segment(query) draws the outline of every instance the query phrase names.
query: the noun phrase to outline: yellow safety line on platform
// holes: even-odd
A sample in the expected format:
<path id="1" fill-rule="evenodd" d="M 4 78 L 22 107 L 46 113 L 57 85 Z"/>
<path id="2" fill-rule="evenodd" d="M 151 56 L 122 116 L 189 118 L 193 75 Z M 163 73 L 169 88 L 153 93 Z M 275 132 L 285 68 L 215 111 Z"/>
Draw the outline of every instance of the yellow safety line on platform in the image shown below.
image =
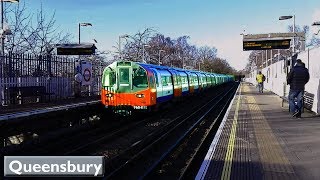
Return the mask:
<path id="1" fill-rule="evenodd" d="M 240 83 L 240 90 L 238 95 L 238 99 L 233 121 L 232 128 L 230 134 L 228 146 L 227 152 L 225 158 L 224 165 L 221 177 L 221 180 L 229 180 L 230 178 L 232 163 L 234 147 L 236 131 L 238 115 L 239 107 L 240 109 L 241 91 L 242 87 Z"/>
<path id="2" fill-rule="evenodd" d="M 259 151 L 260 158 L 264 171 L 270 172 L 287 173 L 295 173 L 289 161 L 285 155 L 280 145 L 267 121 L 260 108 L 256 101 L 254 96 L 247 96 L 247 100 L 248 106 L 252 119 L 256 138 Z M 249 87 L 245 86 L 243 91 L 250 91 Z"/>

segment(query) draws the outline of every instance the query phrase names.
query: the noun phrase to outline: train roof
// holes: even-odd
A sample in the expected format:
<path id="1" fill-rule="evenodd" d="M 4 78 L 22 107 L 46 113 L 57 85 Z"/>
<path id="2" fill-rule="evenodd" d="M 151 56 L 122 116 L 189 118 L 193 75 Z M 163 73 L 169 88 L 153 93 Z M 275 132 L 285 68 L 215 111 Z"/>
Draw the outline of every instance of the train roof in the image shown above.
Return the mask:
<path id="1" fill-rule="evenodd" d="M 124 62 L 124 64 L 129 63 L 132 67 L 133 63 L 138 65 L 146 69 L 155 68 L 153 69 L 166 70 L 170 71 L 184 72 L 188 74 L 190 74 L 194 73 L 200 75 L 206 75 L 204 74 L 218 76 L 218 77 L 223 76 L 233 76 L 231 75 L 225 74 L 221 74 L 208 72 L 193 70 L 191 70 L 179 68 L 164 66 L 156 65 L 152 64 L 148 64 L 139 62 L 129 61 L 116 61 L 114 62 L 108 66 L 117 66 L 119 62 Z"/>
<path id="2" fill-rule="evenodd" d="M 192 73 L 208 74 L 219 75 L 223 75 L 221 74 L 220 74 L 208 72 L 194 70 L 190 70 L 179 68 L 177 68 L 165 66 L 156 65 L 152 64 L 147 64 L 138 62 L 134 62 L 145 68 L 152 68 L 165 70 L 169 70 L 182 71 L 189 74 Z"/>

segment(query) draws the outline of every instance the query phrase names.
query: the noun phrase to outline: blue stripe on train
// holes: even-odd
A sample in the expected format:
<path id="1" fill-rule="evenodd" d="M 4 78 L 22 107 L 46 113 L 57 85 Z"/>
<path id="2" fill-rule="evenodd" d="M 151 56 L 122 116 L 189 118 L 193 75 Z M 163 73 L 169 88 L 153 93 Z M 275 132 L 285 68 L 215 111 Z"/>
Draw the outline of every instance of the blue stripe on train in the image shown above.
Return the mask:
<path id="1" fill-rule="evenodd" d="M 183 93 L 182 91 L 182 96 L 185 96 L 189 94 L 189 91 L 184 91 Z"/>
<path id="2" fill-rule="evenodd" d="M 173 99 L 173 95 L 167 95 L 169 96 L 165 96 L 157 97 L 157 103 L 160 103 L 168 101 L 172 99 Z"/>

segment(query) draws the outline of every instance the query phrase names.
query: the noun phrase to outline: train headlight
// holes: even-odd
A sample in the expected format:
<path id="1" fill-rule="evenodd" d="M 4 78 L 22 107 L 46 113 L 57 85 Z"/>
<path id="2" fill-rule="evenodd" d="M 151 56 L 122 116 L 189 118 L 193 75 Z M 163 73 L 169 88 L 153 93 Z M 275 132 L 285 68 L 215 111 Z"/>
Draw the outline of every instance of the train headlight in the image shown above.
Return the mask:
<path id="1" fill-rule="evenodd" d="M 144 94 L 136 94 L 136 97 L 139 98 L 144 98 L 145 97 Z"/>
<path id="2" fill-rule="evenodd" d="M 106 93 L 106 97 L 110 97 L 109 98 L 113 97 L 113 94 L 112 93 L 108 93 L 107 95 Z"/>
<path id="3" fill-rule="evenodd" d="M 151 89 L 152 94 L 153 93 L 156 92 L 156 89 Z"/>

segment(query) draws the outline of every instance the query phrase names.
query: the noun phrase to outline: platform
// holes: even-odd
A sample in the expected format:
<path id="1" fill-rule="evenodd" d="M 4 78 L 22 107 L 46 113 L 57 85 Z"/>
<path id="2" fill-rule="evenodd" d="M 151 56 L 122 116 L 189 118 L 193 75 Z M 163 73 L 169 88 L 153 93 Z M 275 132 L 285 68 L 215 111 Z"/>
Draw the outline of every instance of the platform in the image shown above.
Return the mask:
<path id="1" fill-rule="evenodd" d="M 84 106 L 94 104 L 96 104 L 100 103 L 100 96 L 90 96 L 92 97 L 87 97 L 68 99 L 58 101 L 54 102 L 44 103 L 39 103 L 27 104 L 11 106 L 1 106 L 0 113 L 0 121 L 24 117 L 32 115 L 34 115 L 46 113 L 68 109 Z"/>
<path id="2" fill-rule="evenodd" d="M 288 111 L 288 106 L 281 107 L 281 99 L 276 95 L 270 92 L 258 93 L 256 88 L 245 83 L 242 83 L 239 88 L 237 94 L 234 98 L 225 116 L 202 164 L 198 172 L 196 179 L 288 179 L 320 179 L 320 117 L 307 111 L 302 114 L 302 118 L 295 118 L 290 115 Z"/>

